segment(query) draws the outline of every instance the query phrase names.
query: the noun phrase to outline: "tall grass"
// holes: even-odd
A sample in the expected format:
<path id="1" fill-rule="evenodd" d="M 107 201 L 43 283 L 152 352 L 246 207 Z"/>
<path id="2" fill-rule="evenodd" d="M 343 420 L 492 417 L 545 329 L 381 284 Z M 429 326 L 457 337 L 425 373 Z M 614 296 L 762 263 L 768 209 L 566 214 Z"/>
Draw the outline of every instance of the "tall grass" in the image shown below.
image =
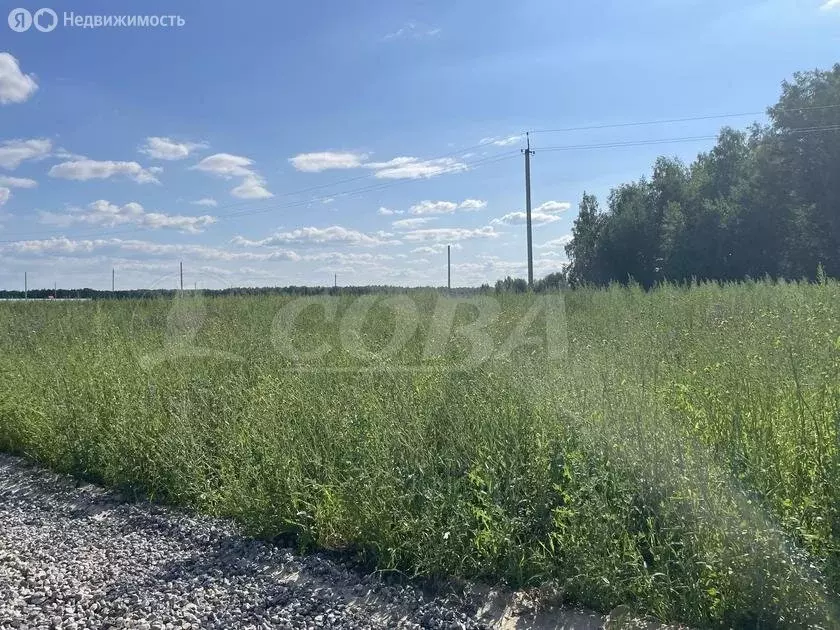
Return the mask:
<path id="1" fill-rule="evenodd" d="M 567 601 L 606 610 L 622 603 L 659 618 L 705 626 L 760 627 L 836 627 L 840 575 L 840 284 L 755 283 L 575 291 L 565 294 L 568 346 L 560 363 L 548 362 L 539 345 L 527 345 L 476 366 L 455 370 L 472 345 L 455 334 L 437 355 L 423 354 L 444 297 L 420 293 L 375 305 L 359 327 L 344 329 L 337 323 L 359 303 L 342 297 L 335 320 L 308 311 L 291 332 L 279 327 L 277 315 L 291 302 L 272 297 L 159 300 L 73 304 L 12 303 L 0 307 L 0 449 L 23 454 L 56 469 L 172 503 L 239 520 L 257 536 L 293 535 L 301 546 L 349 549 L 381 567 L 425 575 L 453 575 L 548 587 Z M 381 348 L 417 309 L 421 324 L 405 346 L 387 359 L 367 361 L 339 349 L 360 342 L 372 350 Z M 504 296 L 492 328 L 497 349 L 529 313 L 535 297 Z M 311 350 L 326 342 L 335 350 L 304 365 L 289 358 L 289 348 Z M 456 327 L 476 316 L 463 305 L 457 312 Z M 531 330 L 546 325 L 539 315 Z"/>

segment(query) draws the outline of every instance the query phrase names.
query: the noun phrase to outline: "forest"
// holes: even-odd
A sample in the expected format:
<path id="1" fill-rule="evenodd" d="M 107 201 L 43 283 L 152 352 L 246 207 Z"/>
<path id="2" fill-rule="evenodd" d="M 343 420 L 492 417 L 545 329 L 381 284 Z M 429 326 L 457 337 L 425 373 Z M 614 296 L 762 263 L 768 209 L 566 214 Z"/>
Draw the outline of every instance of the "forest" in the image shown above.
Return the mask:
<path id="1" fill-rule="evenodd" d="M 613 188 L 603 209 L 595 196 L 584 193 L 570 242 L 565 249 L 571 263 L 566 272 L 570 285 L 637 282 L 646 288 L 667 281 L 716 280 L 722 281 L 755 278 L 815 279 L 820 275 L 840 277 L 840 133 L 840 63 L 830 70 L 801 72 L 783 83 L 780 100 L 768 110 L 769 124 L 754 124 L 745 131 L 723 128 L 714 147 L 687 164 L 675 158 L 659 157 L 650 176 Z"/>

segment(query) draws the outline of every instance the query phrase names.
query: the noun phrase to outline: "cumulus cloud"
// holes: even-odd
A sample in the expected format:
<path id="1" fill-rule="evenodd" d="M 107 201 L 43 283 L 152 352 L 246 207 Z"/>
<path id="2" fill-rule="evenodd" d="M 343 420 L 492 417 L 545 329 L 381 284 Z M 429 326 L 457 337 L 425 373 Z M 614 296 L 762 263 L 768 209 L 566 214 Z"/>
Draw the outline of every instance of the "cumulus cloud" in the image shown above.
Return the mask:
<path id="1" fill-rule="evenodd" d="M 49 176 L 59 178 L 80 181 L 87 181 L 93 179 L 108 179 L 115 176 L 125 176 L 141 184 L 160 182 L 152 171 L 144 168 L 137 162 L 113 161 L 100 161 L 88 159 L 63 162 L 52 167 L 49 172 Z"/>
<path id="2" fill-rule="evenodd" d="M 428 241 L 441 243 L 484 238 L 497 238 L 499 235 L 492 226 L 487 226 L 475 229 L 461 228 L 445 228 L 423 229 L 408 232 L 401 237 L 406 241 L 411 242 L 417 242 Z"/>
<path id="3" fill-rule="evenodd" d="M 238 177 L 242 178 L 241 183 L 231 190 L 231 194 L 236 197 L 246 199 L 261 199 L 273 197 L 272 193 L 265 187 L 266 183 L 264 178 L 252 167 L 254 163 L 250 158 L 224 153 L 219 153 L 207 157 L 191 168 L 227 179 Z"/>
<path id="4" fill-rule="evenodd" d="M 532 225 L 544 225 L 559 222 L 562 218 L 560 214 L 569 210 L 571 204 L 567 202 L 548 201 L 532 209 Z M 522 225 L 526 224 L 527 219 L 525 211 L 519 211 L 506 214 L 492 221 L 491 224 L 496 225 Z"/>
<path id="5" fill-rule="evenodd" d="M 335 225 L 324 228 L 312 227 L 305 227 L 285 232 L 278 232 L 264 239 L 258 240 L 250 240 L 238 235 L 233 239 L 233 243 L 240 246 L 261 247 L 293 244 L 306 245 L 319 245 L 335 243 L 340 243 L 353 246 L 373 246 L 400 243 L 390 239 L 392 235 L 382 232 L 369 234 Z"/>
<path id="6" fill-rule="evenodd" d="M 16 168 L 23 162 L 29 160 L 37 160 L 42 159 L 48 156 L 52 149 L 52 142 L 48 139 L 30 139 L 26 140 L 18 139 L 4 141 L 0 146 L 0 167 L 12 170 Z"/>
<path id="7" fill-rule="evenodd" d="M 190 202 L 193 205 L 208 207 L 217 207 L 218 204 L 216 200 L 212 198 L 204 198 Z"/>
<path id="8" fill-rule="evenodd" d="M 419 217 L 417 218 L 411 218 L 394 221 L 392 224 L 394 228 L 400 230 L 417 228 L 433 220 L 431 217 Z"/>
<path id="9" fill-rule="evenodd" d="M 483 209 L 487 206 L 487 202 L 483 200 L 471 199 L 467 199 L 459 204 L 459 208 L 464 210 L 471 211 L 475 211 Z"/>
<path id="10" fill-rule="evenodd" d="M 6 187 L 0 187 L 0 207 L 6 204 L 11 196 L 11 190 Z"/>
<path id="11" fill-rule="evenodd" d="M 438 255 L 446 251 L 448 246 L 453 250 L 459 250 L 463 247 L 458 243 L 454 243 L 450 246 L 444 243 L 438 243 L 430 245 L 415 248 L 411 250 L 410 254 L 433 255 Z"/>
<path id="12" fill-rule="evenodd" d="M 425 160 L 417 157 L 397 157 L 387 161 L 375 162 L 367 161 L 368 155 L 363 153 L 325 151 L 299 154 L 289 159 L 290 163 L 299 171 L 310 172 L 318 172 L 334 169 L 345 169 L 366 168 L 374 171 L 374 177 L 384 179 L 416 179 L 433 177 L 445 173 L 461 171 L 468 168 L 464 162 L 448 157 Z"/>
<path id="13" fill-rule="evenodd" d="M 379 265 L 384 262 L 391 261 L 395 257 L 384 254 L 375 254 L 359 252 L 338 252 L 334 251 L 314 254 L 302 255 L 301 259 L 308 262 L 325 262 L 344 265 L 351 264 L 366 266 L 374 266 Z"/>
<path id="14" fill-rule="evenodd" d="M 379 207 L 378 214 L 382 216 L 388 216 L 399 215 L 403 214 L 403 211 L 394 210 L 386 207 Z"/>
<path id="15" fill-rule="evenodd" d="M 218 153 L 207 157 L 202 160 L 192 168 L 200 171 L 209 173 L 224 178 L 251 176 L 254 172 L 251 168 L 254 162 L 250 159 L 245 157 L 224 153 Z"/>
<path id="16" fill-rule="evenodd" d="M 231 190 L 231 194 L 235 197 L 245 199 L 263 199 L 273 197 L 273 194 L 266 189 L 264 179 L 255 174 L 244 177 L 242 183 Z"/>
<path id="17" fill-rule="evenodd" d="M 256 262 L 279 261 L 300 261 L 301 257 L 292 250 L 274 250 L 263 253 L 230 251 L 226 249 L 198 245 L 176 244 L 165 244 L 139 240 L 125 240 L 117 238 L 88 240 L 74 240 L 63 236 L 48 239 L 0 243 L 0 253 L 39 255 L 70 254 L 85 254 L 100 250 L 116 250 L 155 257 L 172 257 L 176 256 L 218 261 L 249 261 Z"/>
<path id="18" fill-rule="evenodd" d="M 303 153 L 290 158 L 289 161 L 297 170 L 305 172 L 319 172 L 331 169 L 348 169 L 361 167 L 368 156 L 362 153 L 325 151 L 323 152 Z"/>
<path id="19" fill-rule="evenodd" d="M 38 88 L 34 75 L 24 74 L 21 70 L 17 59 L 9 53 L 3 52 L 0 56 L 0 104 L 5 105 L 24 102 L 30 98 Z"/>
<path id="20" fill-rule="evenodd" d="M 459 172 L 467 169 L 467 165 L 450 157 L 427 160 L 414 157 L 398 157 L 385 162 L 365 162 L 364 167 L 375 171 L 374 177 L 385 179 L 413 179 L 428 178 L 447 173 Z"/>
<path id="21" fill-rule="evenodd" d="M 564 212 L 570 209 L 572 205 L 568 202 L 548 201 L 538 206 L 534 210 L 538 212 L 549 213 L 557 213 Z"/>
<path id="22" fill-rule="evenodd" d="M 480 144 L 490 144 L 503 147 L 512 145 L 520 142 L 522 138 L 522 134 L 498 137 L 485 137 L 480 140 Z"/>
<path id="23" fill-rule="evenodd" d="M 424 200 L 410 207 L 410 213 L 414 215 L 450 214 L 459 209 L 470 211 L 480 210 L 488 205 L 486 201 L 474 199 L 467 199 L 459 203 L 448 201 L 436 201 Z"/>
<path id="24" fill-rule="evenodd" d="M 120 206 L 104 200 L 99 200 L 92 203 L 85 209 L 72 209 L 68 212 L 61 214 L 42 212 L 40 218 L 41 222 L 65 227 L 74 224 L 81 223 L 105 227 L 114 227 L 128 224 L 148 229 L 158 229 L 165 228 L 174 229 L 187 233 L 200 233 L 208 226 L 216 222 L 216 218 L 208 215 L 196 216 L 170 215 L 158 212 L 148 212 L 138 203 L 133 202 Z"/>
<path id="25" fill-rule="evenodd" d="M 840 8 L 840 0 L 827 0 L 820 8 L 825 11 L 833 9 Z"/>
<path id="26" fill-rule="evenodd" d="M 572 234 L 568 234 L 556 239 L 550 240 L 540 245 L 535 246 L 538 249 L 556 249 L 561 248 L 569 244 L 572 240 Z"/>
<path id="27" fill-rule="evenodd" d="M 179 160 L 187 158 L 194 151 L 207 148 L 208 144 L 201 142 L 197 143 L 189 142 L 179 142 L 166 137 L 147 137 L 144 145 L 140 147 L 139 151 L 144 154 L 154 159 L 163 160 Z"/>
<path id="28" fill-rule="evenodd" d="M 424 200 L 410 207 L 410 213 L 414 215 L 443 214 L 453 213 L 457 208 L 459 204 L 447 201 L 436 201 Z"/>
<path id="29" fill-rule="evenodd" d="M 37 183 L 34 179 L 4 176 L 0 176 L 0 186 L 11 188 L 26 188 L 28 189 L 37 187 Z"/>
<path id="30" fill-rule="evenodd" d="M 519 211 L 506 214 L 492 221 L 491 224 L 496 225 L 525 225 L 527 221 L 526 211 Z M 553 223 L 561 220 L 561 217 L 554 214 L 544 213 L 532 211 L 531 217 L 532 219 L 532 225 L 544 225 Z"/>

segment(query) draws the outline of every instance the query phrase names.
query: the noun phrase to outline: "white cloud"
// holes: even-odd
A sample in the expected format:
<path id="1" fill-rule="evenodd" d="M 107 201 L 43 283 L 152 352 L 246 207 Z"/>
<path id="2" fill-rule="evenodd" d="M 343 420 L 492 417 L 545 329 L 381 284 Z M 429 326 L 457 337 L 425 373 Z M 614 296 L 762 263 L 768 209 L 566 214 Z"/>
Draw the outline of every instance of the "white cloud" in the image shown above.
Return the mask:
<path id="1" fill-rule="evenodd" d="M 248 158 L 225 153 L 217 153 L 201 160 L 198 164 L 192 167 L 193 169 L 209 173 L 217 176 L 226 178 L 237 177 L 246 177 L 255 173 L 251 168 L 254 162 Z"/>
<path id="2" fill-rule="evenodd" d="M 297 170 L 305 172 L 319 172 L 331 169 L 348 169 L 361 167 L 366 159 L 368 155 L 359 153 L 326 151 L 322 152 L 307 153 L 296 155 L 288 160 Z"/>
<path id="3" fill-rule="evenodd" d="M 5 205 L 11 196 L 11 189 L 4 187 L 0 187 L 0 206 Z"/>
<path id="4" fill-rule="evenodd" d="M 139 240 L 125 240 L 116 238 L 89 240 L 73 240 L 63 236 L 41 240 L 19 241 L 4 244 L 0 243 L 0 252 L 5 253 L 30 254 L 35 255 L 88 253 L 102 249 L 115 249 L 150 256 L 171 257 L 180 256 L 219 261 L 252 261 L 256 262 L 277 261 L 300 261 L 301 257 L 292 250 L 275 250 L 265 253 L 243 252 L 235 252 L 224 249 L 197 245 L 165 244 Z"/>
<path id="5" fill-rule="evenodd" d="M 521 211 L 506 214 L 499 218 L 493 220 L 490 224 L 497 225 L 525 225 L 527 220 L 526 212 Z M 532 211 L 532 225 L 544 225 L 553 223 L 561 220 L 561 217 L 554 214 L 544 213 Z"/>
<path id="6" fill-rule="evenodd" d="M 535 246 L 538 249 L 556 249 L 561 248 L 569 244 L 572 240 L 572 236 L 570 233 L 559 238 L 548 241 L 540 245 Z"/>
<path id="7" fill-rule="evenodd" d="M 21 72 L 17 58 L 3 51 L 0 55 L 0 104 L 5 105 L 15 103 L 22 103 L 29 99 L 38 88 L 34 75 L 27 75 Z"/>
<path id="8" fill-rule="evenodd" d="M 820 8 L 825 11 L 833 9 L 840 7 L 840 0 L 827 0 Z"/>
<path id="9" fill-rule="evenodd" d="M 379 207 L 378 214 L 382 216 L 388 216 L 399 215 L 403 214 L 403 211 L 394 210 L 386 207 Z"/>
<path id="10" fill-rule="evenodd" d="M 331 243 L 342 243 L 353 246 L 373 246 L 399 243 L 389 239 L 392 235 L 382 232 L 374 234 L 367 234 L 356 230 L 333 225 L 325 228 L 311 227 L 305 227 L 286 232 L 279 232 L 260 240 L 250 240 L 237 235 L 232 242 L 237 245 L 253 247 L 261 247 L 291 244 L 312 245 L 319 245 Z"/>
<path id="11" fill-rule="evenodd" d="M 459 204 L 447 201 L 434 201 L 426 200 L 414 205 L 410 207 L 410 213 L 414 215 L 445 214 L 454 212 L 457 208 Z"/>
<path id="12" fill-rule="evenodd" d="M 299 154 L 289 159 L 290 163 L 299 171 L 312 172 L 320 172 L 333 169 L 345 169 L 366 168 L 374 171 L 374 177 L 382 179 L 413 179 L 434 177 L 441 174 L 466 170 L 467 164 L 452 158 L 447 157 L 427 160 L 415 157 L 398 157 L 382 162 L 367 162 L 368 155 L 362 153 L 325 151 L 321 152 Z"/>
<path id="13" fill-rule="evenodd" d="M 448 201 L 435 201 L 425 200 L 410 207 L 410 213 L 414 215 L 446 214 L 450 214 L 459 209 L 463 209 L 469 211 L 474 211 L 486 207 L 487 203 L 486 201 L 474 199 L 467 199 L 459 203 Z"/>
<path id="14" fill-rule="evenodd" d="M 149 229 L 169 228 L 188 233 L 200 233 L 208 226 L 216 222 L 215 218 L 207 215 L 197 216 L 172 215 L 156 212 L 148 212 L 138 203 L 133 202 L 120 206 L 111 203 L 105 200 L 99 200 L 92 203 L 85 209 L 71 209 L 69 213 L 61 214 L 42 212 L 40 218 L 41 222 L 65 227 L 77 223 L 81 223 L 105 227 L 114 227 L 128 224 Z"/>
<path id="15" fill-rule="evenodd" d="M 381 263 L 391 261 L 394 257 L 389 255 L 354 252 L 325 252 L 301 256 L 301 260 L 312 262 L 327 262 L 335 264 L 349 264 L 373 266 L 380 265 Z"/>
<path id="16" fill-rule="evenodd" d="M 217 207 L 218 205 L 217 201 L 212 198 L 204 198 L 190 202 L 193 205 L 208 207 Z"/>
<path id="17" fill-rule="evenodd" d="M 535 212 L 548 213 L 565 212 L 571 208 L 571 204 L 568 202 L 548 201 L 534 208 Z"/>
<path id="18" fill-rule="evenodd" d="M 59 147 L 49 156 L 58 159 L 68 161 L 72 161 L 83 160 L 88 159 L 85 155 L 77 154 L 71 152 L 64 148 Z"/>
<path id="19" fill-rule="evenodd" d="M 385 179 L 411 179 L 428 178 L 447 173 L 462 171 L 468 169 L 467 165 L 452 158 L 443 158 L 424 160 L 414 157 L 398 157 L 385 162 L 366 162 L 363 167 L 375 170 L 374 177 Z"/>
<path id="20" fill-rule="evenodd" d="M 147 137 L 144 145 L 140 147 L 139 151 L 144 154 L 154 159 L 163 160 L 179 160 L 187 158 L 194 151 L 207 148 L 207 144 L 202 142 L 198 143 L 188 142 L 178 142 L 167 137 Z"/>
<path id="21" fill-rule="evenodd" d="M 23 162 L 27 160 L 37 160 L 42 159 L 48 156 L 52 148 L 52 144 L 50 140 L 46 139 L 34 139 L 24 140 L 17 139 L 5 141 L 0 145 L 0 167 L 12 170 L 16 168 Z"/>
<path id="22" fill-rule="evenodd" d="M 522 138 L 522 134 L 513 135 L 504 137 L 488 137 L 480 139 L 480 144 L 491 144 L 497 146 L 509 146 L 520 142 Z"/>
<path id="23" fill-rule="evenodd" d="M 33 188 L 37 187 L 37 183 L 35 180 L 27 178 L 21 178 L 5 176 L 0 176 L 0 186 L 5 186 L 11 188 Z"/>
<path id="24" fill-rule="evenodd" d="M 124 175 L 138 183 L 160 183 L 153 172 L 143 168 L 138 162 L 112 161 L 100 161 L 88 159 L 63 162 L 52 167 L 49 172 L 50 177 L 81 181 L 87 181 L 93 179 L 107 179 L 115 176 Z"/>
<path id="25" fill-rule="evenodd" d="M 439 243 L 415 248 L 410 251 L 411 254 L 434 255 L 438 255 L 446 251 L 448 245 L 444 243 Z M 452 250 L 459 250 L 463 247 L 458 243 L 454 243 L 450 246 Z"/>
<path id="26" fill-rule="evenodd" d="M 567 202 L 547 201 L 532 210 L 532 225 L 544 225 L 554 223 L 561 220 L 560 214 L 570 209 L 571 204 Z M 519 211 L 509 213 L 492 221 L 492 225 L 525 225 L 526 219 L 526 211 Z"/>
<path id="27" fill-rule="evenodd" d="M 427 27 L 409 22 L 402 27 L 395 31 L 387 34 L 382 39 L 386 41 L 407 38 L 418 39 L 437 36 L 442 30 L 436 27 Z"/>
<path id="28" fill-rule="evenodd" d="M 218 153 L 205 158 L 191 168 L 223 178 L 228 179 L 235 177 L 242 177 L 242 182 L 230 191 L 233 196 L 244 199 L 260 199 L 269 198 L 274 195 L 265 186 L 265 179 L 252 168 L 254 162 L 250 158 L 224 153 Z"/>
<path id="29" fill-rule="evenodd" d="M 438 242 L 452 242 L 480 238 L 495 238 L 499 236 L 492 226 L 485 226 L 485 227 L 473 229 L 461 228 L 440 228 L 415 230 L 407 233 L 402 237 L 409 242 L 421 242 L 425 241 Z"/>
<path id="30" fill-rule="evenodd" d="M 435 219 L 427 217 L 421 217 L 417 218 L 413 218 L 398 220 L 392 223 L 393 227 L 400 230 L 417 228 Z"/>
<path id="31" fill-rule="evenodd" d="M 266 189 L 264 179 L 257 175 L 253 174 L 245 177 L 240 185 L 231 190 L 231 194 L 235 197 L 245 199 L 261 199 L 270 198 L 274 196 L 271 192 Z"/>
<path id="32" fill-rule="evenodd" d="M 487 206 L 487 202 L 483 200 L 471 199 L 467 199 L 460 203 L 458 208 L 470 211 L 475 211 L 483 209 Z"/>

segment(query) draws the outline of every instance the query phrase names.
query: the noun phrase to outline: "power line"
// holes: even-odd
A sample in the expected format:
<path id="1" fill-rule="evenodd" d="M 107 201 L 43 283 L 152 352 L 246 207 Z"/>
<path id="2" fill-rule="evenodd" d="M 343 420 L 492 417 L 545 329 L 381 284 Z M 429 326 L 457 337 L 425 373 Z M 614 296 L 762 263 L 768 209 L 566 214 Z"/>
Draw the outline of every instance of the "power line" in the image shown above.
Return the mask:
<path id="1" fill-rule="evenodd" d="M 657 125 L 722 119 L 766 115 L 766 111 L 748 112 L 725 114 L 696 116 L 648 121 L 639 121 L 623 123 L 603 124 L 598 124 L 583 126 L 552 129 L 531 130 L 530 133 L 558 133 L 594 130 Z M 797 112 L 840 108 L 840 104 L 798 108 L 780 109 L 775 111 L 782 112 Z"/>
<path id="2" fill-rule="evenodd" d="M 294 196 L 345 184 L 368 179 L 376 178 L 376 173 L 374 169 L 374 172 L 347 178 L 292 191 L 277 194 L 276 197 L 289 197 Z M 486 147 L 493 144 L 493 140 L 487 140 L 477 144 L 462 148 L 446 153 L 427 158 L 420 159 L 421 162 L 432 162 L 463 155 L 477 149 Z M 214 211 L 237 208 L 255 203 L 252 201 L 243 201 L 241 202 L 234 202 L 217 207 Z M 330 197 L 323 197 L 319 199 L 326 199 Z M 360 167 L 365 168 L 364 163 Z M 268 199 L 263 203 L 269 203 Z"/>
<path id="3" fill-rule="evenodd" d="M 714 140 L 718 138 L 718 135 L 706 135 L 702 136 L 696 136 L 630 141 L 613 142 L 609 143 L 554 146 L 544 147 L 539 149 L 540 152 L 584 150 L 629 147 L 682 143 L 690 142 Z M 795 130 L 789 130 L 785 133 L 799 134 L 834 131 L 840 131 L 840 125 L 834 125 L 832 126 L 807 128 Z"/>

